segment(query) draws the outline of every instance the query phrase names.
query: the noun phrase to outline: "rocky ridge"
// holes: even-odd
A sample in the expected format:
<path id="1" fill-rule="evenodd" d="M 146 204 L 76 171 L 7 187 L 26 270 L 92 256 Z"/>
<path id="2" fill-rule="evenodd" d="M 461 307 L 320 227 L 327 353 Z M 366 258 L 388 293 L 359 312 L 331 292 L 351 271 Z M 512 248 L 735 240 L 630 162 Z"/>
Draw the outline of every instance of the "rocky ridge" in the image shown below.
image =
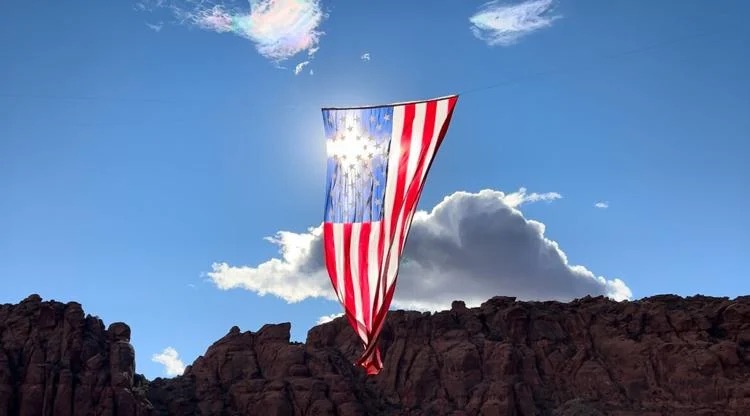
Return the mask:
<path id="1" fill-rule="evenodd" d="M 130 342 L 130 329 L 125 323 L 112 323 L 107 330 L 100 319 L 85 315 L 79 303 L 43 302 L 39 295 L 31 295 L 17 305 L 0 305 L 0 415 L 53 415 L 57 416 L 98 414 L 107 415 L 146 415 L 150 405 L 145 397 L 145 379 L 135 374 L 134 350 Z"/>
<path id="2" fill-rule="evenodd" d="M 100 319 L 84 315 L 79 303 L 44 302 L 35 294 L 16 305 L 0 305 L 0 415 L 482 415 L 745 415 L 750 407 L 750 297 L 734 298 L 656 296 L 633 302 L 615 302 L 602 297 L 581 299 L 570 302 L 521 302 L 509 297 L 494 297 L 477 308 L 466 308 L 462 301 L 453 302 L 452 309 L 434 314 L 392 310 L 380 340 L 385 368 L 378 376 L 369 377 L 352 365 L 362 347 L 343 318 L 310 329 L 306 343 L 290 343 L 290 324 L 266 325 L 255 333 L 234 327 L 178 377 L 149 381 L 134 373 L 134 350 L 129 343 L 130 329 L 123 323 L 113 323 L 106 329 Z"/>

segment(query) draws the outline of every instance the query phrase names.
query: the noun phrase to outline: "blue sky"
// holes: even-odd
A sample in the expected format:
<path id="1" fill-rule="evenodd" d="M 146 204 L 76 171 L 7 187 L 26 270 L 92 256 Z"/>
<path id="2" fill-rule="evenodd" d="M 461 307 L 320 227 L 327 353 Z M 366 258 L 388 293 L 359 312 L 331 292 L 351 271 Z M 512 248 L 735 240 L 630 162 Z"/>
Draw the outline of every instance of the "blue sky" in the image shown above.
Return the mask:
<path id="1" fill-rule="evenodd" d="M 742 1 L 707 2 L 559 1 L 484 3 L 480 1 L 348 2 L 272 1 L 265 16 L 260 3 L 216 2 L 209 8 L 188 1 L 48 2 L 9 0 L 0 7 L 0 300 L 14 304 L 33 292 L 51 300 L 82 302 L 85 311 L 109 322 L 126 321 L 132 328 L 138 371 L 151 378 L 168 373 L 152 356 L 171 346 L 187 365 L 234 325 L 249 331 L 271 322 L 292 322 L 292 337 L 300 341 L 320 317 L 341 312 L 322 273 L 302 268 L 317 261 L 309 252 L 320 237 L 309 230 L 322 222 L 326 160 L 320 107 L 394 102 L 462 93 L 447 136 L 431 170 L 418 208 L 427 212 L 416 218 L 394 303 L 397 307 L 440 308 L 456 297 L 475 303 L 494 295 L 565 299 L 587 293 L 641 297 L 663 293 L 735 296 L 750 293 L 743 253 L 747 252 L 748 155 L 750 130 L 750 29 L 743 23 L 750 6 Z M 458 251 L 442 274 L 432 267 L 439 244 L 459 237 L 479 251 Z M 287 7 L 288 15 L 273 14 L 274 7 Z M 442 242 L 429 231 L 443 229 Z M 279 32 L 295 26 L 300 33 Z"/>

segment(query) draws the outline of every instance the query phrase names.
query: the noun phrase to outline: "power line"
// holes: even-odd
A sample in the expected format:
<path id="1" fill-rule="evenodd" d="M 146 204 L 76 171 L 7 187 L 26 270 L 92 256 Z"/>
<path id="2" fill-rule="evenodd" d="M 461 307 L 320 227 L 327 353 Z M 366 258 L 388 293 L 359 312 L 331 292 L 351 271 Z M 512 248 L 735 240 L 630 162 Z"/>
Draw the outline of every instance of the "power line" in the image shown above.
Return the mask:
<path id="1" fill-rule="evenodd" d="M 140 98 L 118 97 L 94 96 L 61 95 L 49 94 L 28 94 L 6 93 L 0 93 L 0 97 L 8 98 L 29 99 L 67 100 L 76 101 L 103 101 L 107 100 L 124 101 L 152 102 L 175 103 L 179 101 L 173 99 L 153 98 Z"/>
<path id="2" fill-rule="evenodd" d="M 78 95 L 34 94 L 0 93 L 0 98 L 81 101 L 128 101 L 145 103 L 182 104 L 189 102 L 208 102 L 208 99 L 185 98 L 131 97 L 98 96 Z M 690 39 L 714 36 L 726 31 L 727 27 L 722 28 L 724 29 L 711 32 L 700 32 L 660 41 L 634 48 L 594 58 L 592 63 L 600 63 L 610 60 L 615 60 L 630 55 L 634 55 L 680 43 Z M 497 88 L 550 75 L 557 75 L 579 71 L 583 72 L 594 67 L 594 64 L 584 68 L 578 67 L 572 67 L 560 69 L 552 69 L 534 72 L 511 79 L 492 84 L 474 87 L 463 90 L 459 95 L 465 95 Z M 222 101 L 226 101 L 226 98 L 218 98 Z"/>
<path id="3" fill-rule="evenodd" d="M 713 36 L 717 35 L 725 31 L 719 29 L 718 31 L 693 33 L 688 35 L 664 40 L 650 44 L 598 57 L 593 60 L 596 63 L 601 63 L 605 61 L 624 57 L 658 49 L 663 47 L 682 42 L 688 39 Z M 591 69 L 594 65 L 583 68 L 576 68 L 554 69 L 534 72 L 523 76 L 493 84 L 471 88 L 463 91 L 459 95 L 464 95 L 488 90 L 518 83 L 520 81 L 538 78 L 542 76 L 563 74 L 581 70 L 581 72 Z"/>

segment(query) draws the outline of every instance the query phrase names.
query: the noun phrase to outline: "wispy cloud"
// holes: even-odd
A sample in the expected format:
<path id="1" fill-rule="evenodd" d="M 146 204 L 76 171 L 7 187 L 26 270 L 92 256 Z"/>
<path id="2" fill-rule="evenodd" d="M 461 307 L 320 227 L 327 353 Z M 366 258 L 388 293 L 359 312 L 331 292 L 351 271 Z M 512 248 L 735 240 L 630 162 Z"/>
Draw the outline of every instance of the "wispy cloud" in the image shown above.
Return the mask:
<path id="1" fill-rule="evenodd" d="M 161 32 L 159 31 L 163 28 L 163 24 L 164 23 L 160 22 L 156 24 L 146 23 L 146 26 L 156 32 Z"/>
<path id="2" fill-rule="evenodd" d="M 341 313 L 338 313 L 334 314 L 322 316 L 317 320 L 316 325 L 320 325 L 325 323 L 330 322 L 339 317 L 341 317 L 345 314 Z"/>
<path id="3" fill-rule="evenodd" d="M 165 373 L 169 376 L 177 376 L 183 374 L 185 366 L 179 356 L 178 352 L 172 347 L 167 347 L 161 353 L 152 355 L 152 361 L 164 365 L 165 369 Z"/>
<path id="4" fill-rule="evenodd" d="M 298 64 L 297 64 L 294 70 L 294 74 L 297 75 L 302 72 L 303 68 L 307 65 L 310 64 L 310 60 L 302 62 Z"/>
<path id="5" fill-rule="evenodd" d="M 415 214 L 399 272 L 399 284 L 393 303 L 395 307 L 428 310 L 448 309 L 452 300 L 461 299 L 469 305 L 477 305 L 493 295 L 515 296 L 521 299 L 554 299 L 567 301 L 579 296 L 603 294 L 618 300 L 631 298 L 632 293 L 623 280 L 597 276 L 583 266 L 569 264 L 567 257 L 558 244 L 544 236 L 545 224 L 524 217 L 517 208 L 524 204 L 562 198 L 557 192 L 528 194 L 524 188 L 509 194 L 493 190 L 484 190 L 477 193 L 457 192 L 447 196 L 429 212 L 419 211 Z M 269 294 L 293 303 L 310 298 L 336 299 L 324 265 L 322 229 L 320 225 L 301 233 L 282 231 L 267 240 L 281 247 L 281 258 L 273 258 L 254 266 L 232 266 L 226 263 L 216 263 L 207 275 L 220 290 L 241 288 L 263 295 Z"/>
<path id="6" fill-rule="evenodd" d="M 166 0 L 141 0 L 136 2 L 134 5 L 134 10 L 139 11 L 152 11 L 156 9 L 156 8 L 160 8 L 164 6 Z"/>
<path id="7" fill-rule="evenodd" d="M 609 203 L 605 201 L 601 202 L 598 202 L 593 205 L 597 208 L 604 209 L 605 209 L 609 207 Z"/>
<path id="8" fill-rule="evenodd" d="M 505 46 L 513 44 L 521 37 L 543 28 L 549 27 L 560 15 L 552 15 L 553 0 L 531 0 L 515 4 L 502 4 L 499 0 L 495 0 L 485 4 L 477 13 L 470 17 L 471 29 L 476 37 L 486 42 L 490 45 L 501 45 Z"/>
<path id="9" fill-rule="evenodd" d="M 136 9 L 142 11 L 152 11 L 158 9 L 169 10 L 180 23 L 219 33 L 228 33 L 243 37 L 253 42 L 261 55 L 277 63 L 303 52 L 307 51 L 310 57 L 319 49 L 318 44 L 323 33 L 318 28 L 326 16 L 321 9 L 321 0 L 249 0 L 249 11 L 246 3 L 240 6 L 236 0 L 142 0 L 136 4 Z"/>
<path id="10" fill-rule="evenodd" d="M 371 57 L 370 58 L 370 53 L 365 53 L 361 55 L 360 59 L 364 61 L 370 61 Z"/>
<path id="11" fill-rule="evenodd" d="M 536 193 L 527 194 L 527 189 L 522 187 L 518 191 L 503 195 L 503 202 L 507 205 L 513 208 L 516 208 L 524 204 L 542 201 L 549 202 L 563 198 L 558 192 Z"/>

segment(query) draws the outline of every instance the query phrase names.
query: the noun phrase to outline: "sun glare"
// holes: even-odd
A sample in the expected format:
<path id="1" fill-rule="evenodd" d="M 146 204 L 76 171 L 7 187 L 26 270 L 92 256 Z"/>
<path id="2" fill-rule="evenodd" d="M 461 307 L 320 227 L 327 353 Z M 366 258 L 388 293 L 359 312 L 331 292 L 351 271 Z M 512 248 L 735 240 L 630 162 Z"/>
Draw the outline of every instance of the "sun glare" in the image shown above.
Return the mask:
<path id="1" fill-rule="evenodd" d="M 368 136 L 356 127 L 352 126 L 344 130 L 342 134 L 327 141 L 327 152 L 329 156 L 334 158 L 346 166 L 353 168 L 356 166 L 369 165 L 377 151 L 377 146 L 374 139 Z"/>
<path id="2" fill-rule="evenodd" d="M 347 135 L 341 138 L 329 141 L 327 148 L 329 155 L 344 161 L 359 161 L 363 159 L 371 159 L 373 155 L 375 148 L 374 144 L 372 140 L 361 136 L 355 136 Z"/>

